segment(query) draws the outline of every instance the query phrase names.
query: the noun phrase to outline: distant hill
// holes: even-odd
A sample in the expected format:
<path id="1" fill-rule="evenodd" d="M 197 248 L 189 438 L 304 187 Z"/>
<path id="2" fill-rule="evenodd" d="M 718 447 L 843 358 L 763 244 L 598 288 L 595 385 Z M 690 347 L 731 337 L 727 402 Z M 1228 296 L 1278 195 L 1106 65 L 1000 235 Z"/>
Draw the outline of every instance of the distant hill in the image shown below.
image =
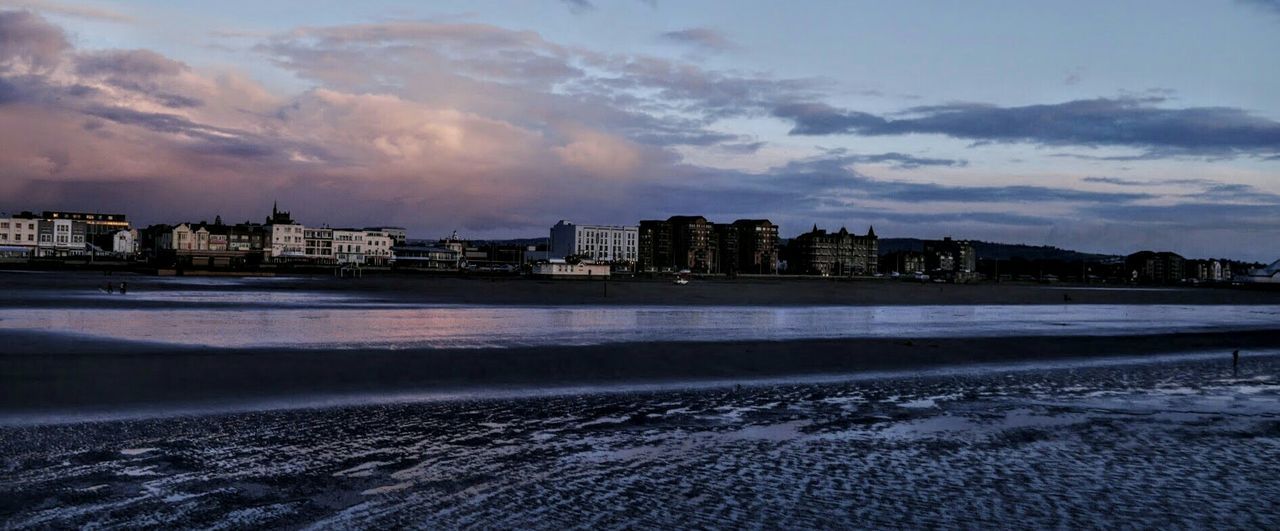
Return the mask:
<path id="1" fill-rule="evenodd" d="M 1036 246 L 1021 244 L 1010 244 L 969 240 L 975 249 L 978 258 L 1006 260 L 1018 258 L 1031 261 L 1038 260 L 1085 261 L 1098 262 L 1115 260 L 1123 257 L 1116 255 L 1086 253 L 1049 246 Z M 925 240 L 910 238 L 880 238 L 879 243 L 879 251 L 882 255 L 899 251 L 922 251 Z"/>

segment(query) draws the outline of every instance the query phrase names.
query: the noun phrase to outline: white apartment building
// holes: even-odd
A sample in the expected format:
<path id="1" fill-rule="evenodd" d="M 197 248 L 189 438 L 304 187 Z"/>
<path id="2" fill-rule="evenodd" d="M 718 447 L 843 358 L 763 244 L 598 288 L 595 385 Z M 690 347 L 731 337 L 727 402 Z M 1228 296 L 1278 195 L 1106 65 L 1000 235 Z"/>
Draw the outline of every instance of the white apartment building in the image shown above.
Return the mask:
<path id="1" fill-rule="evenodd" d="M 20 246 L 34 248 L 38 246 L 39 229 L 39 220 L 23 218 L 0 218 L 0 246 Z"/>
<path id="2" fill-rule="evenodd" d="M 46 257 L 76 255 L 84 254 L 86 247 L 86 238 L 87 226 L 84 222 L 67 219 L 43 219 L 37 221 L 38 239 L 37 256 Z"/>
<path id="3" fill-rule="evenodd" d="M 398 242 L 396 235 L 379 230 L 365 230 L 365 247 L 366 263 L 372 265 L 388 265 L 394 261 L 394 254 L 392 249 Z"/>
<path id="4" fill-rule="evenodd" d="M 295 223 L 284 224 L 274 223 L 268 226 L 270 238 L 271 258 L 302 258 L 306 257 L 305 234 L 305 226 Z"/>
<path id="5" fill-rule="evenodd" d="M 338 264 L 351 264 L 364 265 L 366 257 L 365 231 L 357 229 L 333 229 L 333 254 Z"/>
<path id="6" fill-rule="evenodd" d="M 312 227 L 304 229 L 305 253 L 308 259 L 320 263 L 331 263 L 335 260 L 334 253 L 333 230 L 327 227 L 317 228 Z"/>
<path id="7" fill-rule="evenodd" d="M 550 253 L 552 258 L 564 258 L 571 255 L 575 255 L 601 263 L 622 262 L 636 262 L 638 254 L 638 226 L 577 225 L 561 219 L 550 231 Z"/>
<path id="8" fill-rule="evenodd" d="M 395 238 L 385 232 L 377 230 L 351 229 L 332 229 L 332 243 L 333 255 L 338 264 L 371 265 L 386 266 L 394 261 L 394 254 L 392 249 L 395 245 Z"/>
<path id="9" fill-rule="evenodd" d="M 370 232 L 376 232 L 383 233 L 392 239 L 395 245 L 405 245 L 407 242 L 407 231 L 404 227 L 381 226 L 379 227 L 367 227 L 363 230 Z"/>

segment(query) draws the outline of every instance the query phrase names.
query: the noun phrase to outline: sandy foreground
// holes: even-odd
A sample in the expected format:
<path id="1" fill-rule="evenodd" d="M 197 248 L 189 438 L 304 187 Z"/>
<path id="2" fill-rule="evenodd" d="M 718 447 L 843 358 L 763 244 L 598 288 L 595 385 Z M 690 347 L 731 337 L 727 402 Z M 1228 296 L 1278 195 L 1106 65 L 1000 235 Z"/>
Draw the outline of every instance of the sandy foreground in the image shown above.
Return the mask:
<path id="1" fill-rule="evenodd" d="M 891 375 L 822 383 L 792 381 L 634 392 L 618 391 L 506 397 L 492 395 L 409 402 L 373 401 L 338 407 L 269 410 L 0 428 L 0 528 L 152 527 L 157 528 L 568 529 L 782 528 L 793 529 L 1047 528 L 1274 529 L 1280 524 L 1280 416 L 1280 355 L 1250 354 L 1237 377 L 1217 358 L 1146 358 L 1117 363 L 1089 363 Z"/>

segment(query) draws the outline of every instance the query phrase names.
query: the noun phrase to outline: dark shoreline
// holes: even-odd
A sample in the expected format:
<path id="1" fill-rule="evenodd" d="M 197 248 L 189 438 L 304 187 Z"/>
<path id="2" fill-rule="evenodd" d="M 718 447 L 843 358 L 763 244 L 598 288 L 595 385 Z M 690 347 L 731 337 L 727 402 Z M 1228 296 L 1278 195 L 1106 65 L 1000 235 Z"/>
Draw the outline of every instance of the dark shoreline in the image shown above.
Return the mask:
<path id="1" fill-rule="evenodd" d="M 724 380 L 920 369 L 971 364 L 1222 351 L 1224 367 L 1229 366 L 1231 350 L 1280 349 L 1280 328 L 1270 330 L 1234 331 L 1122 336 L 1002 337 L 919 339 L 893 338 L 779 341 L 626 343 L 588 346 L 490 349 L 314 350 L 186 348 L 22 332 L 0 332 L 0 344 L 14 345 L 0 354 L 0 412 L 11 414 L 260 400 L 287 399 L 291 397 L 364 393 L 438 392 L 497 387 L 538 387 L 679 381 Z"/>

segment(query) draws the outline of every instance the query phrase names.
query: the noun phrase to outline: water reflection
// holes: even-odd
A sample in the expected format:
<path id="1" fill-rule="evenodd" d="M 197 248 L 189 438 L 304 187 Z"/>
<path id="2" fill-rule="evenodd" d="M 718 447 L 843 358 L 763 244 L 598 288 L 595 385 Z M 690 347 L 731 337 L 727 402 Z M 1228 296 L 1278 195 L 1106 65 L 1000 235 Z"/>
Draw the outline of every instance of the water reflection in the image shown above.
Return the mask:
<path id="1" fill-rule="evenodd" d="M 778 340 L 812 338 L 1134 334 L 1213 329 L 1247 329 L 1273 326 L 1280 321 L 1280 306 L 1077 305 L 1063 306 L 981 306 L 764 307 L 526 307 L 452 306 L 369 308 L 207 310 L 203 309 L 0 309 L 0 329 L 61 332 L 104 338 L 225 347 L 379 348 L 574 345 L 650 341 Z"/>

